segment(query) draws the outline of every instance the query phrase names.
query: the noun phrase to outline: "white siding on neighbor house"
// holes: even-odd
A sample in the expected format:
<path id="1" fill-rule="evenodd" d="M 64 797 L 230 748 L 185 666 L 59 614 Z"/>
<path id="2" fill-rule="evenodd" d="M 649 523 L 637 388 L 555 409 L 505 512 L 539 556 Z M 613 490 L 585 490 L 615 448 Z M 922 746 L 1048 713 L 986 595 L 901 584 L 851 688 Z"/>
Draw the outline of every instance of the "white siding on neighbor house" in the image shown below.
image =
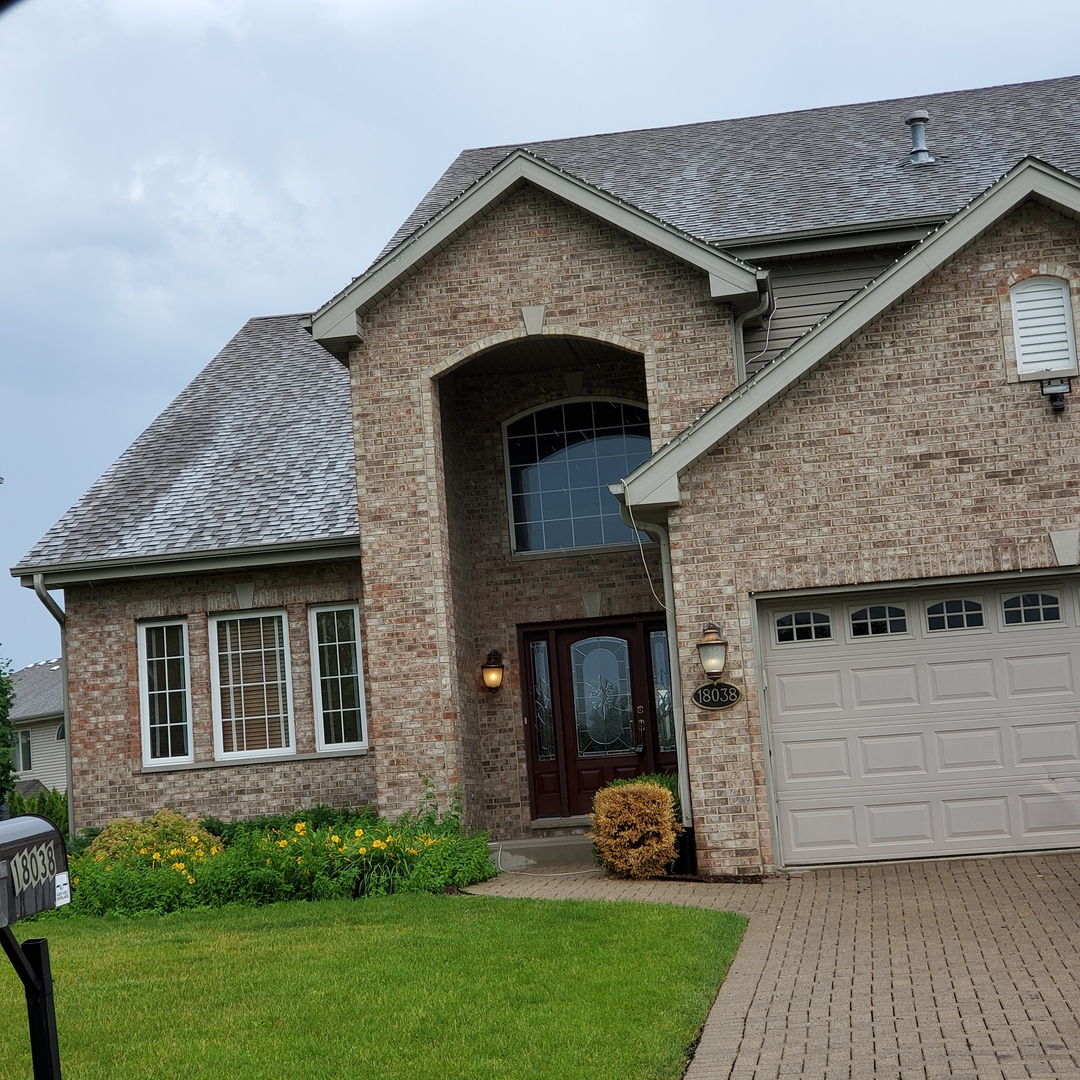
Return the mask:
<path id="1" fill-rule="evenodd" d="M 31 734 L 31 769 L 17 773 L 19 781 L 37 780 L 47 789 L 56 789 L 62 792 L 66 791 L 67 785 L 66 756 L 66 740 L 56 739 L 58 729 L 62 726 L 62 720 L 52 718 L 46 720 L 16 725 L 16 731 L 29 730 Z"/>
<path id="2" fill-rule="evenodd" d="M 745 352 L 749 375 L 764 366 L 889 266 L 903 253 L 901 249 L 888 248 L 866 252 L 801 258 L 772 262 L 764 260 L 759 264 L 770 270 L 775 309 L 769 327 L 756 328 L 745 333 Z"/>

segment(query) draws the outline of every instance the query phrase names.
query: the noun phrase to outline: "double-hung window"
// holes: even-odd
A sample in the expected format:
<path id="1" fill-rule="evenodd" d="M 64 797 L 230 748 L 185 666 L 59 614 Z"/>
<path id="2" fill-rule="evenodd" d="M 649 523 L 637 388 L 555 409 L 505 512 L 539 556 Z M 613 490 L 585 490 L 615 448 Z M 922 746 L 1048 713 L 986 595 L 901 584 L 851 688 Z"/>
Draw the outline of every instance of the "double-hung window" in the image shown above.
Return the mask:
<path id="1" fill-rule="evenodd" d="M 139 632 L 139 668 L 143 757 L 146 765 L 192 761 L 192 747 L 188 671 L 187 627 L 183 620 L 140 624 Z"/>
<path id="2" fill-rule="evenodd" d="M 14 749 L 14 770 L 21 773 L 32 769 L 32 732 L 27 729 L 22 729 L 16 733 Z"/>
<path id="3" fill-rule="evenodd" d="M 276 755 L 293 752 L 290 703 L 291 699 L 286 619 L 283 611 L 213 616 L 210 620 L 211 679 L 213 688 L 216 756 L 220 758 Z"/>
<path id="4" fill-rule="evenodd" d="M 316 746 L 320 750 L 357 749 L 367 745 L 358 607 L 354 604 L 314 607 L 310 611 L 310 637 L 312 657 L 312 675 L 316 724 Z"/>

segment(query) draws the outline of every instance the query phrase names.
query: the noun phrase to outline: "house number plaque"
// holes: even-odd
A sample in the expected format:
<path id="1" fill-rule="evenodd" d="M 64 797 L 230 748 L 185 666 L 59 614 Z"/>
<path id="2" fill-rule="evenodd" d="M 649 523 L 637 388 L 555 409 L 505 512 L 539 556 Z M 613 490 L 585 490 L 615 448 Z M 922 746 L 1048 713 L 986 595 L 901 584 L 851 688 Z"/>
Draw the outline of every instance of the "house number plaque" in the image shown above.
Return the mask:
<path id="1" fill-rule="evenodd" d="M 692 700 L 699 708 L 711 710 L 720 710 L 732 707 L 742 699 L 742 691 L 738 686 L 724 681 L 717 680 L 698 686 L 693 693 Z"/>

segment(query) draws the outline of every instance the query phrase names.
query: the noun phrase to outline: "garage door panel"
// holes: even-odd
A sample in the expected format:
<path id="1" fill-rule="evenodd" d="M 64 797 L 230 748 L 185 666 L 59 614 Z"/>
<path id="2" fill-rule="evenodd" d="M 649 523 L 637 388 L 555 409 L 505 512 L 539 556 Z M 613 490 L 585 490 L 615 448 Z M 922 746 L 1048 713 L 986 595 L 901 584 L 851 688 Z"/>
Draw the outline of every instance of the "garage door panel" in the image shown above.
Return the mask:
<path id="1" fill-rule="evenodd" d="M 777 677 L 776 684 L 777 707 L 779 715 L 793 715 L 811 712 L 841 712 L 844 707 L 841 672 L 837 670 L 817 672 L 784 674 Z"/>
<path id="2" fill-rule="evenodd" d="M 950 772 L 992 769 L 1003 770 L 1005 766 L 1001 729 L 995 726 L 970 729 L 961 731 L 941 730 L 935 732 L 938 752 L 938 766 L 940 773 Z"/>
<path id="3" fill-rule="evenodd" d="M 930 692 L 928 701 L 932 704 L 941 703 L 976 702 L 980 703 L 997 698 L 996 682 L 993 662 L 989 660 L 955 660 L 927 665 Z"/>
<path id="4" fill-rule="evenodd" d="M 801 864 L 1080 846 L 1080 699 L 1076 674 L 1080 667 L 1080 627 L 1069 625 L 1080 613 L 1075 586 L 1045 586 L 1062 596 L 1060 623 L 1003 626 L 999 586 L 981 592 L 986 621 L 975 632 L 935 634 L 926 626 L 925 608 L 949 593 L 931 590 L 907 600 L 908 634 L 862 640 L 838 634 L 826 642 L 775 643 L 769 619 L 772 608 L 763 603 L 763 624 L 770 627 L 765 675 L 774 803 L 783 862 Z M 834 626 L 841 627 L 852 602 L 841 596 L 813 600 L 812 608 L 831 608 Z M 890 597 L 861 594 L 858 605 L 891 603 Z M 979 597 L 980 589 L 970 587 L 964 594 Z"/>
<path id="5" fill-rule="evenodd" d="M 920 700 L 917 671 L 914 665 L 854 669 L 850 672 L 853 689 L 853 704 L 855 709 L 871 708 L 885 706 L 919 706 Z"/>
<path id="6" fill-rule="evenodd" d="M 1012 834 L 1009 799 L 1004 796 L 974 798 L 946 799 L 942 800 L 944 838 L 949 841 L 985 839 L 1008 840 Z"/>
<path id="7" fill-rule="evenodd" d="M 1007 696 L 1013 698 L 1055 694 L 1070 694 L 1074 692 L 1074 683 L 1072 669 L 1072 658 L 1067 652 L 1054 655 L 1032 656 L 1011 656 L 1004 659 L 1006 678 Z"/>
<path id="8" fill-rule="evenodd" d="M 851 779 L 850 758 L 847 738 L 827 739 L 785 741 L 783 746 L 784 777 L 791 782 L 845 779 Z"/>
<path id="9" fill-rule="evenodd" d="M 1019 766 L 1067 762 L 1080 764 L 1080 725 L 1076 719 L 1050 723 L 1016 724 L 1012 729 L 1015 751 L 1015 760 Z"/>

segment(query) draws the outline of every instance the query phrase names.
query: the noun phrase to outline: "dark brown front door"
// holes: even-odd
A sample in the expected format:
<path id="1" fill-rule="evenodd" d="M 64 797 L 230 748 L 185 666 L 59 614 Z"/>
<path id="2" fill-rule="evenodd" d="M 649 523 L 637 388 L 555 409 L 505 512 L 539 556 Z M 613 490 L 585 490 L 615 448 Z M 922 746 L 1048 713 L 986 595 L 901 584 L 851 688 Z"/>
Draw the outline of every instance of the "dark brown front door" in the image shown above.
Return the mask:
<path id="1" fill-rule="evenodd" d="M 675 772 L 676 761 L 666 629 L 654 615 L 521 628 L 521 641 L 525 672 L 525 721 L 529 750 L 534 818 L 589 814 L 595 792 L 610 780 L 654 772 Z"/>

